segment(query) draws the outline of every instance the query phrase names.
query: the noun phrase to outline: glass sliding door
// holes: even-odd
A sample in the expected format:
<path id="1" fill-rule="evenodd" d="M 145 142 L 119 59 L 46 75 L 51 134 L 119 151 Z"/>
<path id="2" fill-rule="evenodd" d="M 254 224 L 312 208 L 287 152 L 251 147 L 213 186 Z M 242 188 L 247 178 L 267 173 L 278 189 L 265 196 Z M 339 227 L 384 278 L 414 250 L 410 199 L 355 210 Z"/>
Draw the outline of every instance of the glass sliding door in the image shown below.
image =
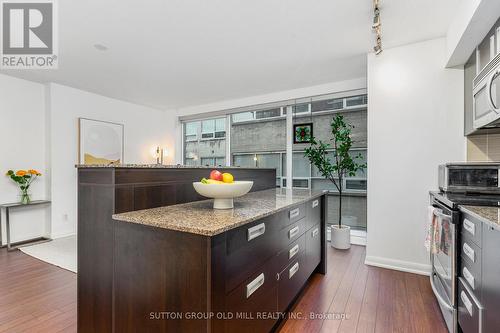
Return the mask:
<path id="1" fill-rule="evenodd" d="M 230 148 L 232 163 L 233 166 L 247 167 L 276 168 L 277 174 L 276 184 L 279 188 L 282 182 L 284 166 L 282 161 L 286 151 L 286 117 L 283 108 L 278 108 L 265 109 L 248 112 L 235 113 L 231 115 L 231 129 Z"/>
<path id="2" fill-rule="evenodd" d="M 352 130 L 353 148 L 349 154 L 354 157 L 360 155 L 359 163 L 366 163 L 367 141 L 367 94 L 335 98 L 316 98 L 308 103 L 302 103 L 292 107 L 293 113 L 293 124 L 307 124 L 312 123 L 313 135 L 317 141 L 321 140 L 326 143 L 331 143 L 331 121 L 335 115 L 342 114 L 346 122 L 354 126 Z M 338 190 L 332 182 L 324 178 L 319 172 L 316 167 L 312 166 L 304 156 L 304 150 L 309 146 L 309 143 L 293 144 L 292 182 L 294 188 L 308 188 L 316 190 L 329 190 L 329 207 L 328 224 L 337 224 L 339 217 L 338 207 L 339 203 Z M 343 222 L 354 230 L 366 231 L 366 202 L 367 178 L 366 169 L 358 172 L 353 176 L 347 176 L 343 181 Z M 332 146 L 327 156 L 331 160 L 335 160 L 335 152 Z"/>
<path id="3" fill-rule="evenodd" d="M 358 93 L 350 95 L 344 93 L 303 99 L 291 105 L 285 103 L 279 107 L 257 107 L 249 106 L 248 111 L 232 113 L 227 116 L 183 122 L 184 164 L 196 166 L 222 166 L 229 162 L 232 166 L 243 167 L 273 168 L 277 170 L 276 187 L 286 187 L 288 181 L 291 181 L 292 187 L 298 189 L 329 190 L 328 224 L 338 223 L 338 191 L 333 183 L 323 177 L 304 155 L 304 151 L 310 143 L 287 143 L 287 131 L 293 132 L 293 128 L 287 128 L 286 109 L 291 112 L 294 124 L 312 124 L 314 138 L 330 144 L 331 132 L 330 124 L 335 114 L 342 114 L 346 122 L 354 126 L 352 130 L 353 148 L 351 152 L 352 156 L 362 155 L 361 163 L 365 163 L 367 154 L 367 95 Z M 366 231 L 366 207 L 367 175 L 366 170 L 360 170 L 355 175 L 346 177 L 343 181 L 344 192 L 343 203 L 343 222 L 354 230 Z M 292 174 L 287 176 L 287 144 L 292 146 Z M 328 156 L 332 161 L 335 157 L 334 146 L 328 152 Z M 226 147 L 229 147 L 229 154 L 226 154 Z"/>

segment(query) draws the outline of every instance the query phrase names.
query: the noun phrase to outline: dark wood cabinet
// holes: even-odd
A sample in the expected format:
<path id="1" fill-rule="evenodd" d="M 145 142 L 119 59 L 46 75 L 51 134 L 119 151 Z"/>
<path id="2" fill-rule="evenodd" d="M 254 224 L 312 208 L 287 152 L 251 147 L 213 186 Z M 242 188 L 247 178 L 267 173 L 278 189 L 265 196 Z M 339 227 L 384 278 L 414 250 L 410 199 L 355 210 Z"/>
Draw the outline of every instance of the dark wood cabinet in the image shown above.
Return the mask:
<path id="1" fill-rule="evenodd" d="M 285 311 L 302 287 L 312 272 L 313 271 L 308 272 L 305 263 L 305 259 L 303 252 L 283 270 L 279 274 L 278 287 L 278 306 L 277 311 Z"/>
<path id="2" fill-rule="evenodd" d="M 192 183 L 208 176 L 210 169 L 202 168 L 107 168 L 84 167 L 78 169 L 78 310 L 78 332 L 127 332 L 127 320 L 114 320 L 116 314 L 120 313 L 124 318 L 141 313 L 147 319 L 149 314 L 140 311 L 146 307 L 142 302 L 128 303 L 113 291 L 125 289 L 135 295 L 152 296 L 141 294 L 144 289 L 154 295 L 155 290 L 149 290 L 148 286 L 168 277 L 175 277 L 173 281 L 191 283 L 196 270 L 176 276 L 176 267 L 169 266 L 168 258 L 182 247 L 174 248 L 165 243 L 155 254 L 152 248 L 148 248 L 149 236 L 170 238 L 168 235 L 149 230 L 148 237 L 142 235 L 145 247 L 142 256 L 128 258 L 126 254 L 133 255 L 131 243 L 114 256 L 115 240 L 119 239 L 120 243 L 137 241 L 127 238 L 123 231 L 115 229 L 116 222 L 112 218 L 113 214 L 204 199 L 194 191 Z M 240 180 L 254 180 L 253 191 L 275 188 L 276 169 L 258 169 L 224 168 Z M 175 331 L 176 326 L 168 326 L 177 321 L 149 320 L 143 322 L 145 328 L 150 327 L 149 331 L 161 331 L 171 327 Z M 179 256 L 179 260 L 200 250 L 200 241 L 196 241 L 196 246 L 192 246 Z M 150 271 L 155 267 L 165 270 L 155 277 Z M 122 276 L 114 274 L 114 269 L 119 271 L 128 268 L 128 273 Z M 148 265 L 140 259 L 147 256 L 155 260 Z M 202 248 L 205 254 L 211 243 L 204 243 Z M 198 290 L 195 284 L 190 284 L 193 293 Z M 178 295 L 179 298 L 190 296 L 187 290 L 185 294 Z M 174 300 L 173 304 L 181 304 L 183 299 Z M 167 288 L 182 287 L 174 283 Z M 146 278 L 150 272 L 152 275 L 151 279 Z M 132 261 L 137 266 L 129 266 Z M 208 263 L 210 258 L 204 257 Z M 168 298 L 171 294 L 163 294 Z M 135 227 L 130 224 L 125 227 Z M 163 307 L 158 303 L 158 309 Z M 208 307 L 203 307 L 204 312 Z M 197 301 L 193 304 L 201 304 Z"/>
<path id="3" fill-rule="evenodd" d="M 326 258 L 323 249 L 326 243 L 325 213 L 326 195 L 317 198 L 320 213 L 318 223 L 307 229 L 309 211 L 306 207 L 311 201 L 296 205 L 263 218 L 211 237 L 117 221 L 115 232 L 113 281 L 114 309 L 114 332 L 133 332 L 140 328 L 146 331 L 163 332 L 269 332 L 278 324 L 314 271 L 325 274 Z M 150 319 L 160 313 L 175 313 L 178 317 L 167 319 Z M 290 215 L 297 207 L 304 212 Z M 186 314 L 197 315 L 196 319 L 186 317 Z"/>

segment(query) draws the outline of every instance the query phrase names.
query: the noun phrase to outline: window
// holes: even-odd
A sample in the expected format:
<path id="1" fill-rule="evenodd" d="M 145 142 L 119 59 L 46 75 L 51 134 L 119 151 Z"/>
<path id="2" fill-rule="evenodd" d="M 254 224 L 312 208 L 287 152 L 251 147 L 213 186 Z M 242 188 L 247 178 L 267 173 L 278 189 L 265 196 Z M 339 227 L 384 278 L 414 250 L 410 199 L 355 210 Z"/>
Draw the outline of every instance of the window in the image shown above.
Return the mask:
<path id="1" fill-rule="evenodd" d="M 276 108 L 256 111 L 252 111 L 237 113 L 231 115 L 231 119 L 232 123 L 246 122 L 259 120 L 263 120 L 284 117 L 286 116 L 286 112 L 285 108 L 279 107 L 281 108 Z"/>
<path id="2" fill-rule="evenodd" d="M 255 116 L 254 112 L 244 112 L 240 113 L 234 114 L 230 117 L 232 118 L 232 122 L 239 122 L 250 121 L 255 119 Z"/>
<path id="3" fill-rule="evenodd" d="M 347 108 L 351 108 L 363 106 L 367 106 L 367 94 L 353 96 L 342 98 L 335 98 L 315 101 L 311 103 L 311 112 L 335 111 L 342 110 Z"/>
<path id="4" fill-rule="evenodd" d="M 292 110 L 293 114 L 300 114 L 309 113 L 310 109 L 310 104 L 308 103 L 303 103 L 305 104 L 300 104 L 294 105 L 292 106 Z"/>
<path id="5" fill-rule="evenodd" d="M 223 138 L 225 138 L 225 125 L 226 119 L 224 118 L 220 118 L 218 119 L 214 119 L 202 121 L 201 126 L 202 129 L 201 133 L 202 139 Z"/>
<path id="6" fill-rule="evenodd" d="M 324 100 L 313 102 L 312 101 L 311 110 L 313 112 L 323 111 L 334 110 L 340 110 L 344 108 L 344 102 L 342 98 L 338 98 L 336 99 Z"/>
<path id="7" fill-rule="evenodd" d="M 276 185 L 278 187 L 280 186 L 281 174 L 282 174 L 281 163 L 282 155 L 284 155 L 284 153 L 264 153 L 262 154 L 257 154 L 255 155 L 256 159 L 256 166 L 260 168 L 275 168 L 277 176 Z"/>
<path id="8" fill-rule="evenodd" d="M 233 154 L 233 166 L 244 167 L 255 167 L 255 155 L 253 154 Z"/>
<path id="9" fill-rule="evenodd" d="M 225 157 L 204 157 L 206 158 L 201 158 L 201 165 L 204 166 L 225 166 Z"/>
<path id="10" fill-rule="evenodd" d="M 260 119 L 277 117 L 281 116 L 281 108 L 278 108 L 274 109 L 260 111 L 256 111 L 255 114 L 255 119 Z"/>
<path id="11" fill-rule="evenodd" d="M 225 157 L 226 153 L 226 117 L 204 120 L 184 123 L 184 164 L 192 166 L 224 166 L 226 163 Z"/>
<path id="12" fill-rule="evenodd" d="M 358 95 L 360 96 L 355 96 L 346 98 L 346 107 L 351 107 L 355 106 L 366 105 L 367 103 L 367 95 Z"/>
<path id="13" fill-rule="evenodd" d="M 282 108 L 274 108 L 247 112 L 237 113 L 232 115 L 230 148 L 233 166 L 248 167 L 277 168 L 277 173 L 276 185 L 280 187 L 284 169 L 282 160 L 286 150 L 286 121 L 285 117 L 281 116 Z"/>
<path id="14" fill-rule="evenodd" d="M 354 142 L 353 149 L 350 153 L 352 157 L 360 154 L 362 158 L 356 161 L 360 163 L 366 163 L 367 149 L 367 132 L 366 128 L 367 112 L 367 94 L 360 94 L 351 96 L 339 97 L 326 96 L 322 98 L 315 97 L 309 102 L 286 106 L 265 108 L 231 114 L 231 116 L 212 119 L 202 119 L 184 124 L 184 164 L 189 165 L 198 165 L 217 166 L 226 164 L 226 140 L 229 140 L 230 162 L 232 166 L 246 167 L 275 168 L 277 173 L 276 187 L 285 186 L 291 181 L 293 188 L 298 188 L 329 191 L 329 208 L 328 223 L 333 224 L 338 222 L 338 191 L 333 183 L 323 177 L 304 155 L 304 150 L 309 144 L 292 144 L 292 175 L 287 175 L 286 109 L 291 108 L 294 124 L 313 123 L 313 132 L 315 139 L 330 142 L 331 129 L 330 124 L 334 113 L 341 112 L 347 122 L 355 126 L 352 136 Z M 343 202 L 344 223 L 358 229 L 366 229 L 366 203 L 367 175 L 366 170 L 361 170 L 352 176 L 346 176 L 343 180 L 344 193 Z M 334 146 L 330 148 L 327 157 L 332 161 L 335 157 Z M 226 128 L 230 128 L 230 139 L 226 135 Z"/>
<path id="15" fill-rule="evenodd" d="M 188 141 L 196 141 L 198 137 L 198 132 L 200 124 L 200 122 L 191 122 L 185 124 L 185 140 Z"/>

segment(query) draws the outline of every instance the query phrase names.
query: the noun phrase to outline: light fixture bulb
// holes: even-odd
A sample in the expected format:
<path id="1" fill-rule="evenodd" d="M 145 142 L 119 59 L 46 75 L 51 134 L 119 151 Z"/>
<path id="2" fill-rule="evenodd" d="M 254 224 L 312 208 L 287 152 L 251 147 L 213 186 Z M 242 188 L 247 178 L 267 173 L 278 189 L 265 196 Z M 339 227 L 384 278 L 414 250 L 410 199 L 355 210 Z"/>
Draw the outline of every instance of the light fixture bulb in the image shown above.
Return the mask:
<path id="1" fill-rule="evenodd" d="M 372 27 L 374 29 L 378 28 L 381 24 L 380 19 L 380 13 L 378 8 L 376 8 L 374 12 L 374 15 Z"/>

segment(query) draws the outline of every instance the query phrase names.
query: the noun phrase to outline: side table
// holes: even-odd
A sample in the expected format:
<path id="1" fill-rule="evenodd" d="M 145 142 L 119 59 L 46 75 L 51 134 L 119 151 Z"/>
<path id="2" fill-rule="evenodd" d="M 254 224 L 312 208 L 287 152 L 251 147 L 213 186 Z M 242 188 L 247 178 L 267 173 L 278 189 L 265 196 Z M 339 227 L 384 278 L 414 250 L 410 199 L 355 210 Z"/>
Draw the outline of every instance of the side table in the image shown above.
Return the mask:
<path id="1" fill-rule="evenodd" d="M 20 209 L 34 206 L 50 204 L 50 201 L 44 200 L 36 200 L 26 204 L 16 203 L 0 204 L 0 248 L 6 246 L 8 251 L 14 250 L 22 246 L 46 242 L 51 241 L 51 239 L 43 236 L 14 243 L 14 244 L 11 243 L 10 226 L 10 210 L 15 209 Z M 2 226 L 1 215 L 2 209 L 5 209 L 6 229 L 7 245 L 2 244 Z"/>

